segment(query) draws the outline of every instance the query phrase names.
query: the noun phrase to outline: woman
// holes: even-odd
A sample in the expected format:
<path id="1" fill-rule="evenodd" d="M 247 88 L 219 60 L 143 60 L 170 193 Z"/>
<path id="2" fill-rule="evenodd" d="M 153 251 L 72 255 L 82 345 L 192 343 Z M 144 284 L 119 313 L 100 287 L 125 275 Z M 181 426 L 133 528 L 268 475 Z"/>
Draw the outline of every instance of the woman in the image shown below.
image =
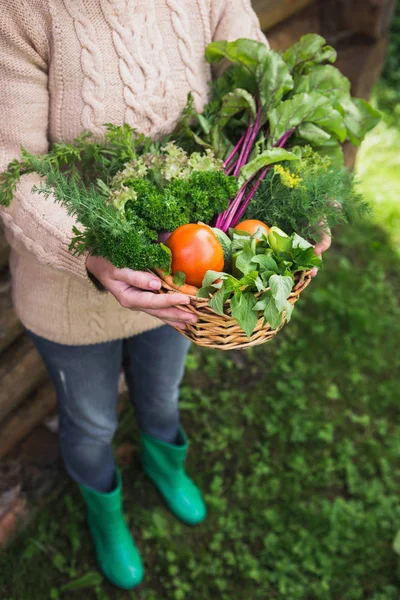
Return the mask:
<path id="1" fill-rule="evenodd" d="M 86 504 L 89 524 L 100 568 L 111 582 L 124 589 L 134 588 L 143 578 L 143 565 L 122 514 L 121 480 L 114 464 L 111 444 L 117 425 L 116 411 L 118 378 L 122 362 L 141 433 L 141 462 L 146 473 L 161 492 L 172 512 L 185 523 L 200 524 L 207 512 L 200 491 L 185 473 L 184 464 L 189 444 L 179 423 L 178 392 L 189 342 L 169 325 L 182 329 L 196 318 L 177 307 L 190 301 L 184 294 L 154 295 L 161 282 L 151 274 L 115 268 L 102 257 L 72 255 L 68 248 L 74 222 L 60 205 L 30 191 L 39 179 L 31 174 L 23 177 L 10 207 L 2 214 L 11 250 L 14 304 L 18 315 L 43 358 L 57 391 L 60 417 L 60 443 L 66 469 L 79 486 Z M 171 131 L 191 90 L 199 111 L 206 100 L 210 69 L 203 56 L 206 45 L 213 40 L 247 37 L 266 42 L 248 0 L 19 0 L 2 0 L 0 11 L 0 108 L 1 170 L 20 153 L 21 145 L 33 153 L 46 153 L 51 142 L 58 140 L 69 142 L 85 129 L 101 140 L 105 123 L 126 123 L 153 137 Z"/>

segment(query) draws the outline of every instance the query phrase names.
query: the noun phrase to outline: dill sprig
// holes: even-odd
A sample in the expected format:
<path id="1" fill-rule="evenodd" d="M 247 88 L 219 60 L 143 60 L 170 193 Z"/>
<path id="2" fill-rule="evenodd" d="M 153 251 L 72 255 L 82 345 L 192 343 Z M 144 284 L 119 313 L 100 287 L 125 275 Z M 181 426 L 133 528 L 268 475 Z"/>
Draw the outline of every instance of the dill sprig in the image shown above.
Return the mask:
<path id="1" fill-rule="evenodd" d="M 309 149 L 303 149 L 303 157 L 298 161 L 298 165 L 290 170 L 281 166 L 271 170 L 261 184 L 246 212 L 246 218 L 258 219 L 272 226 L 278 226 L 289 234 L 295 232 L 308 239 L 318 241 L 324 228 L 333 227 L 341 223 L 350 223 L 368 213 L 370 209 L 358 191 L 354 174 L 350 173 L 345 167 L 331 166 L 329 158 L 321 156 Z"/>

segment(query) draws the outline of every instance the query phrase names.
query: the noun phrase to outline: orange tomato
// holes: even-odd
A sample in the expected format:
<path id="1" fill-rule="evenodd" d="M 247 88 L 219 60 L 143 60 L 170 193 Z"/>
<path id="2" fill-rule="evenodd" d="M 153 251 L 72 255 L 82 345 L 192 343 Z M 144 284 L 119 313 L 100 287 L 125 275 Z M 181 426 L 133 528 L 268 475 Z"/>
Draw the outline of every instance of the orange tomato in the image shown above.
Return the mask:
<path id="1" fill-rule="evenodd" d="M 244 231 L 252 235 L 256 232 L 258 228 L 261 228 L 263 233 L 267 236 L 270 228 L 264 223 L 258 220 L 245 220 L 235 226 L 234 230 L 235 229 L 239 231 Z"/>
<path id="2" fill-rule="evenodd" d="M 224 264 L 224 255 L 222 247 L 212 230 L 207 225 L 187 224 L 177 228 L 167 240 L 166 245 L 170 248 L 172 255 L 172 274 L 180 271 L 186 274 L 186 283 L 200 288 L 205 274 L 208 270 L 222 271 Z"/>

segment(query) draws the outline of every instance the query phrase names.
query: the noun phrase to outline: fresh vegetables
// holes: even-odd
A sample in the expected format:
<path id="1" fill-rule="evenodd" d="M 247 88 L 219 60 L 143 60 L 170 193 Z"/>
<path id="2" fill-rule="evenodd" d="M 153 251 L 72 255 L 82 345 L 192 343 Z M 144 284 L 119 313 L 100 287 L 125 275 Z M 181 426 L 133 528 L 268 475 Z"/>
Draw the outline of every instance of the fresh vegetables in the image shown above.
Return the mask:
<path id="1" fill-rule="evenodd" d="M 38 191 L 50 196 L 54 194 L 56 200 L 64 205 L 70 213 L 75 214 L 83 229 L 75 228 L 70 248 L 79 254 L 89 249 L 92 254 L 107 257 L 117 268 L 128 267 L 138 270 L 160 268 L 169 273 L 171 254 L 166 245 L 158 243 L 158 230 L 172 231 L 178 226 L 195 221 L 209 222 L 216 213 L 226 208 L 228 201 L 237 191 L 237 179 L 223 173 L 220 160 L 215 158 L 211 150 L 202 154 L 195 152 L 189 154 L 171 142 L 153 142 L 141 135 L 137 135 L 128 125 L 117 127 L 108 125 L 104 145 L 89 141 L 88 136 L 82 136 L 70 145 L 55 145 L 49 154 L 36 157 L 24 151 L 22 161 L 12 163 L 3 178 L 0 187 L 0 201 L 6 204 L 21 175 L 35 171 L 46 178 Z"/>
<path id="2" fill-rule="evenodd" d="M 279 327 L 285 315 L 288 320 L 293 306 L 287 301 L 297 272 L 322 265 L 307 239 L 318 239 L 319 231 L 365 211 L 365 205 L 355 191 L 353 179 L 344 167 L 341 143 L 347 140 L 357 146 L 380 116 L 366 101 L 350 97 L 350 83 L 332 64 L 337 54 L 321 36 L 309 34 L 282 54 L 272 51 L 261 43 L 245 39 L 213 42 L 207 47 L 206 58 L 211 64 L 225 59 L 231 64 L 212 85 L 209 101 L 201 114 L 196 111 L 191 95 L 173 133 L 155 142 L 127 126 L 107 125 L 104 142 L 93 142 L 87 132 L 70 144 L 54 144 L 46 156 L 34 156 L 23 149 L 21 160 L 14 160 L 0 178 L 0 204 L 9 205 L 18 182 L 25 173 L 36 172 L 45 178 L 37 192 L 52 195 L 75 216 L 82 227 L 76 226 L 70 248 L 77 253 L 87 251 L 107 258 L 117 267 L 163 272 L 173 286 L 201 287 L 197 295 L 209 299 L 213 309 L 222 315 L 228 299 L 233 316 L 249 336 L 253 330 L 260 310 L 273 328 Z"/>
<path id="3" fill-rule="evenodd" d="M 172 272 L 174 276 L 174 282 L 178 284 L 180 280 L 194 286 L 200 287 L 207 270 L 222 270 L 224 266 L 224 253 L 220 243 L 210 227 L 206 225 L 187 224 L 176 228 L 167 241 L 167 245 L 172 254 Z M 181 278 L 179 274 L 184 275 Z"/>
<path id="4" fill-rule="evenodd" d="M 196 112 L 190 97 L 182 119 L 175 133 L 182 147 L 213 149 L 216 156 L 224 160 L 225 172 L 238 177 L 240 188 L 226 210 L 217 217 L 215 225 L 226 232 L 237 224 L 246 212 L 262 182 L 274 164 L 295 165 L 303 161 L 304 144 L 332 157 L 332 165 L 342 167 L 343 157 L 340 144 L 346 140 L 358 146 L 366 132 L 376 124 L 380 114 L 365 101 L 350 97 L 350 82 L 332 64 L 336 58 L 336 51 L 319 35 L 310 34 L 303 37 L 282 55 L 267 48 L 261 43 L 246 39 L 213 42 L 207 47 L 206 57 L 211 64 L 226 59 L 232 64 L 215 83 L 211 100 L 201 115 Z M 346 210 L 346 194 L 353 194 L 351 180 L 342 174 L 339 167 L 341 187 L 346 188 L 342 204 Z M 320 202 L 329 204 L 329 197 L 324 197 Z M 263 215 L 263 219 L 272 222 Z"/>
<path id="5" fill-rule="evenodd" d="M 354 176 L 343 167 L 335 166 L 330 157 L 322 155 L 306 145 L 302 152 L 302 159 L 290 165 L 290 169 L 282 165 L 275 165 L 266 175 L 245 213 L 245 218 L 267 220 L 271 224 L 278 226 L 288 233 L 296 232 L 304 237 L 319 241 L 319 237 L 325 227 L 333 228 L 340 223 L 352 222 L 355 218 L 367 213 L 369 209 L 354 185 Z"/>
<path id="6" fill-rule="evenodd" d="M 223 314 L 225 302 L 229 299 L 232 315 L 249 337 L 257 324 L 259 310 L 263 313 L 265 321 L 269 323 L 272 329 L 279 328 L 286 313 L 286 321 L 290 320 L 293 307 L 288 299 L 293 287 L 295 273 L 321 266 L 321 260 L 316 256 L 312 245 L 296 234 L 288 236 L 276 227 L 272 227 L 267 236 L 258 230 L 253 235 L 230 228 L 232 256 L 239 277 L 225 272 L 207 271 L 201 287 L 197 294 L 198 297 L 211 297 L 210 305 L 218 314 Z"/>
<path id="7" fill-rule="evenodd" d="M 248 220 L 242 221 L 236 225 L 235 229 L 239 231 L 243 231 L 251 234 L 252 236 L 259 228 L 266 236 L 270 228 L 263 222 L 255 219 L 251 219 L 253 220 Z"/>

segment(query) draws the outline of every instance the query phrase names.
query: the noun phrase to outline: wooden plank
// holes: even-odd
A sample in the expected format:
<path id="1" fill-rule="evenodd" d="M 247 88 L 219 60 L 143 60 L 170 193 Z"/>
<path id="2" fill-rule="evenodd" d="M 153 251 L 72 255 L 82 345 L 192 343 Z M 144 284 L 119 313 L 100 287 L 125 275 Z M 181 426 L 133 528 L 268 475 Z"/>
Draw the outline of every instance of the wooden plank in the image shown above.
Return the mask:
<path id="1" fill-rule="evenodd" d="M 40 424 L 47 415 L 56 409 L 56 396 L 54 388 L 49 382 L 32 397 L 30 397 L 7 418 L 0 426 L 0 460 L 18 443 L 26 437 L 36 426 Z"/>
<path id="2" fill-rule="evenodd" d="M 316 2 L 295 15 L 283 22 L 277 25 L 267 32 L 268 41 L 274 50 L 285 51 L 291 45 L 296 42 L 304 35 L 308 33 L 320 33 L 320 27 L 319 8 Z"/>
<path id="3" fill-rule="evenodd" d="M 351 2 L 346 2 L 344 5 L 345 10 L 344 14 L 346 22 L 350 24 L 355 32 L 366 35 L 378 40 L 386 36 L 390 28 L 391 23 L 395 10 L 396 4 L 396 0 L 370 0 L 366 3 L 365 0 L 354 0 Z"/>
<path id="4" fill-rule="evenodd" d="M 356 34 L 363 35 L 371 39 L 376 40 L 384 38 L 388 33 L 395 9 L 396 0 L 342 0 L 339 2 L 336 0 L 320 0 L 321 12 L 321 19 L 323 27 L 330 42 L 335 45 L 336 40 L 340 40 L 346 34 L 350 36 Z"/>
<path id="5" fill-rule="evenodd" d="M 279 23 L 298 13 L 306 7 L 313 3 L 316 0 L 252 0 L 252 5 L 257 14 L 260 21 L 261 27 L 264 31 L 267 31 Z"/>
<path id="6" fill-rule="evenodd" d="M 371 43 L 363 36 L 355 36 L 348 39 L 344 42 L 338 45 L 338 58 L 336 64 L 341 71 L 349 78 L 352 84 L 351 90 L 353 95 L 358 97 L 362 97 L 368 100 L 374 85 L 379 78 L 384 64 L 387 45 L 387 39 L 382 39 Z M 346 142 L 343 146 L 346 165 L 351 169 L 354 168 L 357 152 L 357 148 Z"/>
<path id="7" fill-rule="evenodd" d="M 371 91 L 373 86 L 379 78 L 384 64 L 387 46 L 387 39 L 382 39 L 372 43 L 362 36 L 354 36 L 337 46 L 338 56 L 336 66 L 349 78 L 352 83 L 352 94 L 367 99 L 370 97 Z"/>
<path id="8" fill-rule="evenodd" d="M 46 371 L 43 363 L 38 353 L 29 339 L 24 336 L 21 340 L 12 345 L 0 358 L 0 379 L 1 383 L 0 392 L 0 423 L 27 398 L 28 395 L 40 386 L 46 379 Z"/>

